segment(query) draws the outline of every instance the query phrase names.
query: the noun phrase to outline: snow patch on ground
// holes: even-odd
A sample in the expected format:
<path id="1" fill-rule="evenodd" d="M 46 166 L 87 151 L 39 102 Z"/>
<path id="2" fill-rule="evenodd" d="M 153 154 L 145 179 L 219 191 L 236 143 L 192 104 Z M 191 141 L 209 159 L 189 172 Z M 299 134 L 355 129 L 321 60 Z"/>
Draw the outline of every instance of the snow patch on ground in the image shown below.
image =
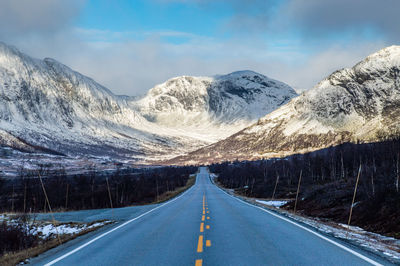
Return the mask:
<path id="1" fill-rule="evenodd" d="M 344 224 L 336 223 L 332 221 L 324 221 L 317 218 L 300 216 L 285 210 L 280 209 L 279 213 L 299 222 L 305 224 L 314 228 L 318 231 L 335 237 L 336 238 L 351 242 L 373 252 L 384 255 L 392 261 L 396 263 L 400 263 L 400 240 L 375 233 L 366 231 L 360 227 L 354 226 L 349 226 Z M 275 207 L 274 211 L 288 202 L 289 201 L 280 200 L 268 201 L 240 197 L 247 201 L 259 203 L 268 207 Z M 277 206 L 273 205 L 279 205 L 280 201 L 283 205 Z M 234 194 L 231 191 L 230 194 Z"/>
<path id="2" fill-rule="evenodd" d="M 360 227 L 354 226 L 348 226 L 344 224 L 337 223 L 330 221 L 324 221 L 317 218 L 300 216 L 283 209 L 278 209 L 277 207 L 266 204 L 268 201 L 245 197 L 235 194 L 234 189 L 227 189 L 223 188 L 224 191 L 247 202 L 273 210 L 284 216 L 288 217 L 294 220 L 312 227 L 321 233 L 330 235 L 336 238 L 344 240 L 355 244 L 365 249 L 385 257 L 395 264 L 400 264 L 400 239 L 385 236 L 375 233 L 366 231 Z M 272 202 L 277 202 L 280 200 L 275 200 Z"/>
<path id="3" fill-rule="evenodd" d="M 37 225 L 33 224 L 31 227 L 31 232 L 34 234 L 38 234 L 41 238 L 46 239 L 50 237 L 55 236 L 58 234 L 61 235 L 71 235 L 78 234 L 89 229 L 98 228 L 110 223 L 110 221 L 101 221 L 103 222 L 98 222 L 90 225 L 86 224 L 74 223 L 62 224 L 56 225 L 56 226 L 51 223 L 46 223 Z"/>
<path id="4" fill-rule="evenodd" d="M 107 220 L 91 223 L 61 223 L 55 222 L 55 225 L 51 222 L 47 221 L 39 221 L 29 220 L 23 224 L 23 228 L 24 226 L 28 232 L 33 235 L 37 235 L 44 240 L 56 237 L 58 235 L 74 235 L 79 234 L 88 230 L 95 229 L 102 227 L 113 222 Z M 16 226 L 21 225 L 21 221 L 12 216 L 14 215 L 0 214 L 0 222 L 5 222 L 10 225 L 14 225 Z"/>
<path id="5" fill-rule="evenodd" d="M 396 263 L 400 263 L 400 240 L 390 237 L 385 236 L 371 232 L 366 231 L 359 227 L 355 226 L 350 226 L 343 224 L 337 224 L 333 222 L 325 222 L 320 220 L 316 218 L 303 217 L 286 212 L 285 213 L 286 215 L 293 219 L 308 225 L 317 229 L 317 230 L 327 234 L 332 235 L 337 238 L 352 242 L 358 244 L 366 249 L 374 252 L 383 254 L 390 258 L 395 260 Z"/>
<path id="6" fill-rule="evenodd" d="M 279 208 L 288 203 L 290 201 L 284 200 L 267 200 L 269 201 L 261 200 L 256 200 L 256 202 L 261 203 L 261 204 L 274 207 Z"/>

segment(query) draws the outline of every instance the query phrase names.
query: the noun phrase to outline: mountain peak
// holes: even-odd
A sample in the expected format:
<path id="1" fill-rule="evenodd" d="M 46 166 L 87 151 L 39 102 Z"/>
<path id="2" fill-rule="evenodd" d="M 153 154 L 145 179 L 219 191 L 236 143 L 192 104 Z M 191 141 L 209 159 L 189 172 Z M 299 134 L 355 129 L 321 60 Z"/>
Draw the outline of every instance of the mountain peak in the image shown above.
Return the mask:
<path id="1" fill-rule="evenodd" d="M 218 75 L 214 76 L 216 80 L 217 79 L 233 78 L 237 78 L 247 76 L 260 76 L 265 77 L 265 76 L 259 73 L 249 70 L 242 70 L 238 71 L 235 71 L 231 73 L 223 75 Z"/>
<path id="2" fill-rule="evenodd" d="M 393 45 L 384 48 L 368 56 L 367 59 L 369 58 L 380 57 L 387 57 L 385 58 L 392 57 L 398 57 L 400 54 L 400 46 L 398 45 Z"/>
<path id="3" fill-rule="evenodd" d="M 369 142 L 376 141 L 382 138 L 400 136 L 400 127 L 397 122 L 400 116 L 399 108 L 400 104 L 400 46 L 391 46 L 372 54 L 353 67 L 336 71 L 312 88 L 280 108 L 258 120 L 258 122 L 223 140 L 182 157 L 176 158 L 170 162 L 175 163 L 180 163 L 188 160 L 192 163 L 209 163 L 218 161 L 239 159 L 246 160 L 274 157 L 279 157 L 316 150 L 348 142 Z"/>
<path id="4" fill-rule="evenodd" d="M 201 77 L 183 76 L 170 79 L 166 82 L 158 85 L 151 89 L 148 94 L 135 103 L 137 108 L 147 118 L 151 121 L 157 121 L 162 124 L 175 127 L 178 123 L 182 126 L 198 124 L 204 124 L 203 128 L 211 123 L 230 124 L 228 125 L 237 124 L 247 125 L 251 122 L 268 113 L 297 95 L 293 89 L 284 83 L 270 79 L 262 75 L 252 71 L 238 71 L 226 75 L 222 75 L 211 77 Z"/>
<path id="5" fill-rule="evenodd" d="M 400 46 L 393 45 L 382 49 L 377 52 L 370 55 L 353 67 L 354 71 L 360 71 L 362 70 L 367 71 L 380 72 L 389 70 L 393 67 L 400 68 Z"/>
<path id="6" fill-rule="evenodd" d="M 6 54 L 4 55 L 11 54 L 19 54 L 20 52 L 16 47 L 9 45 L 5 44 L 5 43 L 0 41 L 0 54 Z"/>
<path id="7" fill-rule="evenodd" d="M 8 45 L 2 42 L 0 42 L 0 66 L 11 70 L 12 69 L 20 69 L 22 66 L 24 61 L 30 61 L 32 62 L 36 60 L 36 59 L 31 58 L 28 56 L 19 51 L 16 47 Z"/>

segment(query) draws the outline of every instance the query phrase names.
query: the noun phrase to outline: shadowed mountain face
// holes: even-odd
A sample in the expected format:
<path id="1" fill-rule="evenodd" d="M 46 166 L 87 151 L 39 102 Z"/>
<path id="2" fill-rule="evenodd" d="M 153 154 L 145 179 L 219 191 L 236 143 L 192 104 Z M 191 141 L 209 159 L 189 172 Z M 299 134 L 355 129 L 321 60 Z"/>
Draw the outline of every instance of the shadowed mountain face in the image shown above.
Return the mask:
<path id="1" fill-rule="evenodd" d="M 350 69 L 343 69 L 335 72 L 308 91 L 271 113 L 261 118 L 258 122 L 223 140 L 184 156 L 173 159 L 167 163 L 209 163 L 236 159 L 245 160 L 283 156 L 315 150 L 346 142 L 368 142 L 399 135 L 400 129 L 398 122 L 400 115 L 400 46 L 391 46 L 371 55 Z"/>
<path id="2" fill-rule="evenodd" d="M 251 71 L 236 72 L 228 75 L 212 77 L 177 77 L 155 87 L 141 98 L 118 96 L 91 79 L 76 72 L 52 59 L 39 60 L 30 57 L 7 45 L 0 43 L 0 144 L 32 152 L 39 151 L 59 153 L 70 155 L 87 155 L 120 157 L 141 160 L 152 160 L 172 157 L 189 152 L 227 137 L 253 123 L 260 117 L 274 110 L 296 96 L 296 92 L 287 85 Z"/>

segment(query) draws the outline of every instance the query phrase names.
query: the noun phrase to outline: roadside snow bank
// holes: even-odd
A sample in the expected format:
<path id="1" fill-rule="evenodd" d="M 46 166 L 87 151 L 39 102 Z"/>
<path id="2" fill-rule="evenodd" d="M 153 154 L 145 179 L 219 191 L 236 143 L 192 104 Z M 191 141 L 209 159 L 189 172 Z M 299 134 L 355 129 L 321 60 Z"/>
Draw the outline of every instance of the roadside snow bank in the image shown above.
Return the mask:
<path id="1" fill-rule="evenodd" d="M 375 253 L 384 255 L 396 264 L 400 264 L 400 240 L 375 233 L 366 231 L 359 227 L 355 226 L 349 226 L 342 224 L 310 217 L 305 217 L 291 213 L 287 211 L 279 210 L 280 213 L 291 218 L 292 219 L 312 227 L 318 231 L 335 237 L 336 238 L 351 242 Z"/>
<path id="2" fill-rule="evenodd" d="M 102 227 L 108 224 L 112 223 L 112 221 L 107 220 L 88 223 L 77 223 L 73 222 L 65 223 L 60 223 L 56 221 L 55 225 L 49 221 L 39 221 L 34 218 L 30 217 L 25 217 L 25 219 L 21 219 L 21 217 L 17 215 L 0 214 L 0 222 L 4 222 L 12 226 L 19 226 L 31 235 L 36 235 L 42 239 L 45 240 L 56 237 L 58 233 L 58 235 L 76 235 Z"/>
<path id="3" fill-rule="evenodd" d="M 43 239 L 46 239 L 53 236 L 58 235 L 56 234 L 63 235 L 71 235 L 78 234 L 87 230 L 96 228 L 101 227 L 105 225 L 111 223 L 108 221 L 101 221 L 103 222 L 98 222 L 90 225 L 88 224 L 72 223 L 64 224 L 60 224 L 55 226 L 51 223 L 32 224 L 30 227 L 31 233 L 36 235 L 36 234 Z"/>
<path id="4" fill-rule="evenodd" d="M 288 203 L 290 201 L 284 200 L 270 200 L 266 201 L 262 200 L 256 200 L 256 202 L 260 203 L 265 205 L 274 207 L 279 208 Z"/>

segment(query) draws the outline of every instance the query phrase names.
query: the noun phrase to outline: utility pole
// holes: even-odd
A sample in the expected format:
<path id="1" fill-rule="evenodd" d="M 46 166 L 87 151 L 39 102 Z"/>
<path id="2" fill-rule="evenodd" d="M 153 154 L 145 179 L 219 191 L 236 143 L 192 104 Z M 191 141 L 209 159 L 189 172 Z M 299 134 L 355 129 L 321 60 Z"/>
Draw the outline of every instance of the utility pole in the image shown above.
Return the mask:
<path id="1" fill-rule="evenodd" d="M 302 171 L 301 169 L 298 183 L 298 186 L 296 196 L 295 204 L 294 209 L 295 214 L 296 212 L 298 198 L 300 187 L 302 176 Z"/>

